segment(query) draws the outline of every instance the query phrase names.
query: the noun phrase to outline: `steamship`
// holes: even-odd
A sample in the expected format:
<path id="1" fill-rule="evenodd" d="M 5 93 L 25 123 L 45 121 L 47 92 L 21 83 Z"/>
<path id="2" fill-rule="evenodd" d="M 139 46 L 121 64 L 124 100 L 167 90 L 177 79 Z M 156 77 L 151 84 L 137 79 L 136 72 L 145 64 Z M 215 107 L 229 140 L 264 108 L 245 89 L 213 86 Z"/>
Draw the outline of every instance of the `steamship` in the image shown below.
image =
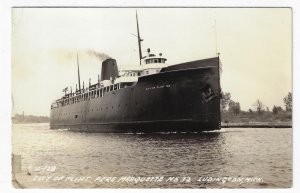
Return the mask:
<path id="1" fill-rule="evenodd" d="M 135 133 L 142 132 L 146 133 L 157 132 L 199 132 L 220 129 L 220 63 L 219 56 L 213 58 L 209 58 L 170 65 L 166 64 L 167 59 L 160 54 L 153 54 L 148 48 L 146 57 L 142 55 L 141 46 L 141 41 L 143 41 L 140 36 L 138 18 L 136 14 L 137 34 L 139 53 L 139 65 L 134 66 L 120 70 L 120 72 L 115 59 L 109 58 L 102 62 L 101 76 L 96 84 L 90 84 L 85 88 L 80 86 L 80 75 L 79 71 L 78 54 L 77 56 L 78 78 L 78 84 L 79 88 L 74 92 L 69 92 L 65 89 L 64 95 L 51 104 L 50 121 L 50 129 L 66 128 L 74 131 L 120 133 Z"/>

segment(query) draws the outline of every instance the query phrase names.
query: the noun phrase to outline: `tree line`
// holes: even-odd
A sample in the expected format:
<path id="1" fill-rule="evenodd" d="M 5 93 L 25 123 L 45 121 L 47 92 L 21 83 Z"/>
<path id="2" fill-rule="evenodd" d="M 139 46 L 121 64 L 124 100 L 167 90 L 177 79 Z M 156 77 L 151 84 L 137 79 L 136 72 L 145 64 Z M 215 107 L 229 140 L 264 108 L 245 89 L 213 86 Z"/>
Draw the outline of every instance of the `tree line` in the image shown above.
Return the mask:
<path id="1" fill-rule="evenodd" d="M 223 112 L 227 112 L 237 115 L 241 113 L 240 103 L 238 102 L 236 102 L 231 99 L 231 95 L 229 92 L 225 92 L 225 94 L 222 90 L 221 95 L 221 102 L 220 100 L 221 110 Z M 253 105 L 254 107 L 254 111 L 259 115 L 266 111 L 269 112 L 270 110 L 261 100 L 257 99 Z M 292 94 L 293 93 L 289 92 L 288 93 L 283 99 L 283 100 L 285 107 L 285 111 L 288 112 L 292 112 Z M 272 111 L 272 113 L 276 115 L 277 114 L 284 111 L 282 107 L 274 105 Z M 252 109 L 251 108 L 247 111 L 249 111 L 249 113 L 254 113 Z"/>
<path id="2" fill-rule="evenodd" d="M 45 116 L 39 116 L 29 115 L 19 114 L 15 114 L 14 118 L 13 116 L 12 118 L 12 122 L 15 123 L 45 123 L 50 121 L 49 117 Z"/>

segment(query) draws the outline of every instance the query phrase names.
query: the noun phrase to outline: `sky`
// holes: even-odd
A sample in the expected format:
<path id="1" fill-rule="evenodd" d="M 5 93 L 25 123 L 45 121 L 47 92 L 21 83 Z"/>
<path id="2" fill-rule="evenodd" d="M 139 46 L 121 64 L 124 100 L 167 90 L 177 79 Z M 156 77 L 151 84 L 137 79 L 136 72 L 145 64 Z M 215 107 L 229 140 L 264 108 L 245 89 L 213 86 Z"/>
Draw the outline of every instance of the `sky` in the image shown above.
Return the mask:
<path id="1" fill-rule="evenodd" d="M 142 45 L 143 55 L 149 47 L 152 52 L 157 54 L 161 52 L 168 60 L 169 65 L 213 57 L 219 52 L 222 63 L 221 88 L 225 92 L 230 92 L 233 100 L 240 103 L 242 110 L 254 109 L 254 102 L 258 99 L 271 109 L 274 105 L 284 107 L 283 99 L 292 89 L 292 26 L 291 9 L 286 8 L 131 8 L 12 8 L 11 52 L 12 70 L 12 88 L 13 114 L 20 113 L 49 116 L 51 102 L 62 96 L 62 89 L 71 85 L 74 91 L 77 80 L 77 69 L 76 54 L 78 53 L 82 81 L 87 85 L 89 78 L 95 83 L 101 67 L 101 60 L 92 53 L 103 53 L 115 59 L 119 66 L 130 65 L 139 65 L 137 40 L 133 34 L 137 34 L 135 16 L 136 10 L 139 17 L 140 33 L 143 39 Z"/>

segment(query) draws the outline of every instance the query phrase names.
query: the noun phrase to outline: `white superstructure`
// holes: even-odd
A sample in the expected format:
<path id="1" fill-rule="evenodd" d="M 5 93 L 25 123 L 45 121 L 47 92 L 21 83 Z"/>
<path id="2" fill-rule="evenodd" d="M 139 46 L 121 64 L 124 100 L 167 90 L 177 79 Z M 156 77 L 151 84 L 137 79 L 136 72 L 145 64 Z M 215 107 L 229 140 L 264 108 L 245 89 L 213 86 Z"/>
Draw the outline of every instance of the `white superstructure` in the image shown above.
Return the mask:
<path id="1" fill-rule="evenodd" d="M 128 79 L 126 78 L 127 76 L 129 80 L 131 76 L 132 77 L 137 77 L 142 76 L 159 73 L 160 72 L 162 68 L 167 67 L 166 61 L 168 60 L 164 57 L 163 58 L 161 52 L 158 57 L 154 54 L 150 53 L 150 49 L 148 47 L 148 55 L 142 58 L 142 60 L 141 65 L 122 66 L 120 72 L 120 79 Z M 134 80 L 133 78 L 130 79 Z"/>

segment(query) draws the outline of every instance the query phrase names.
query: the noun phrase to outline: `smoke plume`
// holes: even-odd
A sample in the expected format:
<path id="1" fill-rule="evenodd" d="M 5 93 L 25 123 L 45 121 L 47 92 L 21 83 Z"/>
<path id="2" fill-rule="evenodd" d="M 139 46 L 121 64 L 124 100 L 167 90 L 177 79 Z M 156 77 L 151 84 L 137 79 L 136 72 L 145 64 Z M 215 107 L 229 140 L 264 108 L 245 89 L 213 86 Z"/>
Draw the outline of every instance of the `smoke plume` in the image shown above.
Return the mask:
<path id="1" fill-rule="evenodd" d="M 107 54 L 103 53 L 97 52 L 91 49 L 90 49 L 86 52 L 91 56 L 93 56 L 100 60 L 102 62 L 109 58 L 110 58 Z"/>

